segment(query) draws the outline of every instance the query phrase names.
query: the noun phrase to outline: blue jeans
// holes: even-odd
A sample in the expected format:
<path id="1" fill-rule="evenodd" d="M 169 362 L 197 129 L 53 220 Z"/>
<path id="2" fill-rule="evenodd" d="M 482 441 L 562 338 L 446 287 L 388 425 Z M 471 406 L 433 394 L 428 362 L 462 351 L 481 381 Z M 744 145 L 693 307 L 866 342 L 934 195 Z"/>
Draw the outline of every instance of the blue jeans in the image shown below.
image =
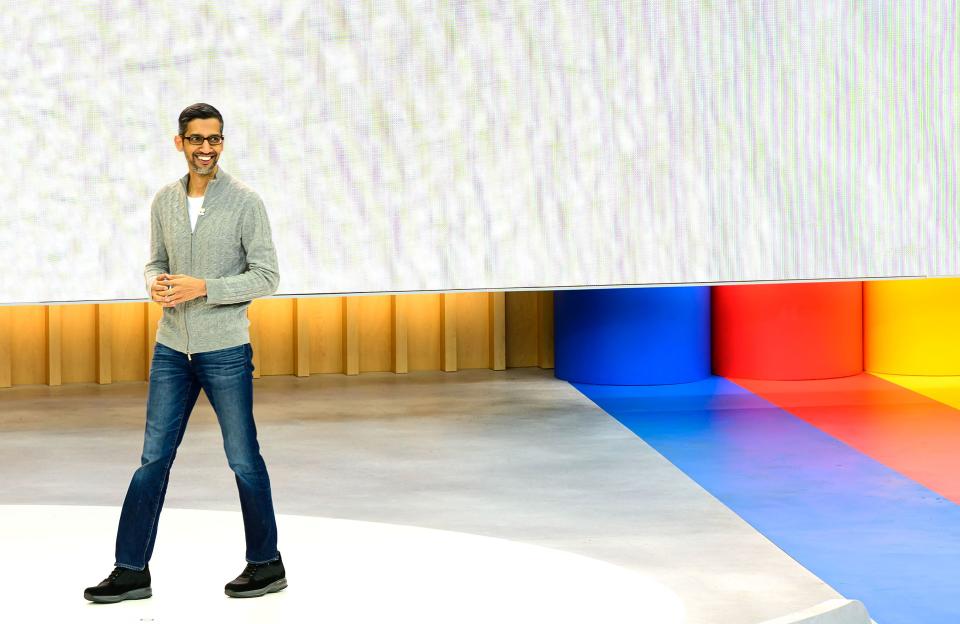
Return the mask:
<path id="1" fill-rule="evenodd" d="M 263 563 L 277 558 L 277 530 L 268 473 L 258 445 L 253 414 L 252 347 L 248 344 L 192 355 L 190 359 L 185 355 L 157 342 L 153 356 L 149 383 L 144 444 L 140 467 L 134 473 L 123 504 L 116 542 L 116 566 L 138 570 L 144 569 L 152 554 L 171 467 L 184 434 L 190 414 L 202 388 L 215 410 L 222 433 L 229 466 L 233 470 L 238 487 L 246 539 L 246 560 L 250 563 Z"/>

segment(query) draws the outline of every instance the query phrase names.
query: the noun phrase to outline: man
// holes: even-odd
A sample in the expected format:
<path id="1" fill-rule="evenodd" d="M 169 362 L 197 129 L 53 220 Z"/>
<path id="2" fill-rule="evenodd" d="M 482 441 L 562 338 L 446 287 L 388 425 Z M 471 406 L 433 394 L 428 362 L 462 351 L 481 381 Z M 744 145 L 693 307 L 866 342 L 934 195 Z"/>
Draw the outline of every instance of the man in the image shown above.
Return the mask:
<path id="1" fill-rule="evenodd" d="M 174 138 L 175 147 L 187 158 L 188 175 L 158 191 L 151 208 L 151 251 L 144 275 L 151 299 L 164 307 L 150 372 L 143 454 L 125 497 L 117 533 L 115 570 L 99 585 L 85 589 L 84 597 L 93 602 L 109 603 L 151 597 L 149 565 L 170 470 L 194 405 L 202 388 L 215 410 L 223 436 L 226 454 L 238 487 L 246 537 L 246 569 L 224 588 L 228 597 L 258 597 L 286 587 L 285 571 L 277 546 L 277 532 L 268 472 L 260 453 L 252 410 L 252 357 L 246 313 L 250 300 L 275 293 L 279 278 L 276 255 L 265 207 L 257 194 L 219 168 L 218 161 L 224 147 L 223 118 L 214 107 L 202 103 L 189 106 L 179 116 L 179 132 Z"/>

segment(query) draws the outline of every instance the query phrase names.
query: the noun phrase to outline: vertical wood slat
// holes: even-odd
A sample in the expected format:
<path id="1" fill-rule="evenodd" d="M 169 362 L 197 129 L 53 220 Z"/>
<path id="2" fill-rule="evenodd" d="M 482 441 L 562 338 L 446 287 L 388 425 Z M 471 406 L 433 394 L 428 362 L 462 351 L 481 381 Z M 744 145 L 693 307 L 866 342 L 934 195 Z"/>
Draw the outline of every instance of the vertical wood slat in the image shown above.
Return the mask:
<path id="1" fill-rule="evenodd" d="M 538 366 L 538 293 L 534 291 L 506 293 L 505 302 L 506 368 L 518 367 Z"/>
<path id="2" fill-rule="evenodd" d="M 144 337 L 145 371 L 147 380 L 149 380 L 152 361 L 152 351 L 154 347 L 155 336 L 151 330 L 151 307 L 157 304 L 150 302 L 146 302 L 143 307 Z"/>
<path id="3" fill-rule="evenodd" d="M 253 353 L 252 356 L 252 362 L 254 367 L 253 378 L 256 379 L 261 377 L 262 373 L 261 368 L 262 368 L 261 349 L 262 343 L 260 329 L 260 316 L 258 312 L 259 308 L 254 300 L 247 309 L 248 318 L 250 322 L 249 330 L 250 342 Z"/>
<path id="4" fill-rule="evenodd" d="M 392 295 L 391 301 L 392 339 L 393 344 L 392 355 L 392 372 L 400 374 L 404 374 L 409 372 L 408 349 L 407 298 L 403 296 Z"/>
<path id="5" fill-rule="evenodd" d="M 296 376 L 303 377 L 311 375 L 310 358 L 311 347 L 310 338 L 310 331 L 307 312 L 307 303 L 305 299 L 299 298 L 294 300 L 294 371 Z"/>
<path id="6" fill-rule="evenodd" d="M 343 350 L 343 372 L 348 375 L 355 375 L 359 374 L 360 347 L 359 342 L 359 302 L 358 297 L 342 297 L 342 311 L 343 315 L 342 326 L 343 336 L 342 340 Z"/>
<path id="7" fill-rule="evenodd" d="M 112 310 L 109 304 L 96 304 L 96 384 L 112 384 Z"/>
<path id="8" fill-rule="evenodd" d="M 61 380 L 63 384 L 95 382 L 97 369 L 96 320 L 96 304 L 80 304 L 78 305 L 63 305 L 61 312 Z"/>
<path id="9" fill-rule="evenodd" d="M 15 385 L 23 384 L 28 385 L 44 384 L 46 380 L 46 322 L 44 305 L 24 305 L 10 308 L 10 339 L 11 383 Z"/>
<path id="10" fill-rule="evenodd" d="M 407 362 L 409 371 L 428 370 L 440 370 L 442 366 L 442 352 L 441 309 L 441 294 L 431 294 L 404 295 L 406 320 L 407 346 Z"/>
<path id="11" fill-rule="evenodd" d="M 144 362 L 145 358 L 144 348 L 145 342 L 144 335 L 145 331 L 143 303 L 126 302 L 110 303 L 112 320 L 111 326 L 112 330 L 111 343 L 117 347 L 112 349 L 111 377 L 113 382 L 124 381 L 145 380 Z M 67 356 L 69 326 L 63 322 L 63 353 Z M 66 358 L 64 368 L 64 380 L 66 380 Z M 64 306 L 65 321 L 68 306 Z"/>
<path id="12" fill-rule="evenodd" d="M 456 319 L 455 323 L 456 331 L 456 370 L 463 370 L 471 368 L 484 368 L 489 369 L 490 360 L 489 353 L 489 293 L 483 292 L 456 293 L 451 298 L 455 301 Z"/>
<path id="13" fill-rule="evenodd" d="M 294 324 L 295 310 L 295 298 L 262 298 L 254 301 L 250 307 L 254 308 L 258 326 L 257 333 L 260 357 L 258 365 L 262 376 L 283 375 L 295 375 L 295 328 Z"/>
<path id="14" fill-rule="evenodd" d="M 163 309 L 158 303 L 152 302 L 146 302 L 144 310 L 144 316 L 145 330 L 144 335 L 145 351 L 145 368 L 146 378 L 149 379 L 152 361 L 153 353 L 156 343 L 156 336 L 158 325 L 163 313 Z"/>
<path id="15" fill-rule="evenodd" d="M 538 311 L 538 366 L 545 369 L 554 368 L 554 317 L 553 313 L 554 307 L 553 291 L 545 291 L 538 293 L 537 307 Z"/>
<path id="16" fill-rule="evenodd" d="M 62 385 L 62 306 L 48 305 L 45 309 L 46 316 L 47 344 L 46 352 L 47 358 L 47 385 L 52 386 Z"/>
<path id="17" fill-rule="evenodd" d="M 505 328 L 506 306 L 505 292 L 490 292 L 488 301 L 489 337 L 489 367 L 493 370 L 506 370 L 506 333 Z"/>
<path id="18" fill-rule="evenodd" d="M 343 304 L 340 297 L 325 297 L 308 300 L 311 353 L 311 373 L 343 373 L 343 349 L 342 338 Z"/>
<path id="19" fill-rule="evenodd" d="M 11 321 L 12 311 L 10 307 L 6 306 L 0 306 L 0 388 L 7 388 L 12 387 L 11 356 Z"/>
<path id="20" fill-rule="evenodd" d="M 443 293 L 440 297 L 441 315 L 441 354 L 442 358 L 441 369 L 446 372 L 453 372 L 458 370 L 457 351 L 457 320 L 455 295 L 451 293 Z"/>
<path id="21" fill-rule="evenodd" d="M 366 295 L 356 297 L 358 304 L 358 318 L 359 372 L 375 371 L 386 372 L 392 370 L 394 356 L 393 337 L 392 295 Z"/>

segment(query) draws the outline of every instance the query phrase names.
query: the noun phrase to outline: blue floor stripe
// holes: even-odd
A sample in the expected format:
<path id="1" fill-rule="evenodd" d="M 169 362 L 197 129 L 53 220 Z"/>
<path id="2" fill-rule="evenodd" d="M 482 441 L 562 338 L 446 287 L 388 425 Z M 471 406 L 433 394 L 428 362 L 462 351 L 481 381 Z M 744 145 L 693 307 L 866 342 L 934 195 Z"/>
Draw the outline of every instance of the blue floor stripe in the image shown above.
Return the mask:
<path id="1" fill-rule="evenodd" d="M 846 597 L 862 600 L 878 624 L 902 624 L 960 622 L 960 507 L 727 380 L 717 377 L 692 384 L 649 387 L 573 385 L 580 391 L 640 437 L 783 550 Z"/>

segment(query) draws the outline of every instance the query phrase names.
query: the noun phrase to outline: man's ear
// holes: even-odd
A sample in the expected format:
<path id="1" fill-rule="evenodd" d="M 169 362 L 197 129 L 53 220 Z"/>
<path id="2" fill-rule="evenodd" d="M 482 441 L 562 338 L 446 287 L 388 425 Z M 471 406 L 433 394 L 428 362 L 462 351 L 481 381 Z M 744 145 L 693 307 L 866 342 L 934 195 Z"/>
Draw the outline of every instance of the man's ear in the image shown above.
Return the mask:
<path id="1" fill-rule="evenodd" d="M 182 137 L 178 134 L 174 136 L 174 140 L 175 146 L 178 151 L 183 152 L 184 150 L 184 146 Z"/>

